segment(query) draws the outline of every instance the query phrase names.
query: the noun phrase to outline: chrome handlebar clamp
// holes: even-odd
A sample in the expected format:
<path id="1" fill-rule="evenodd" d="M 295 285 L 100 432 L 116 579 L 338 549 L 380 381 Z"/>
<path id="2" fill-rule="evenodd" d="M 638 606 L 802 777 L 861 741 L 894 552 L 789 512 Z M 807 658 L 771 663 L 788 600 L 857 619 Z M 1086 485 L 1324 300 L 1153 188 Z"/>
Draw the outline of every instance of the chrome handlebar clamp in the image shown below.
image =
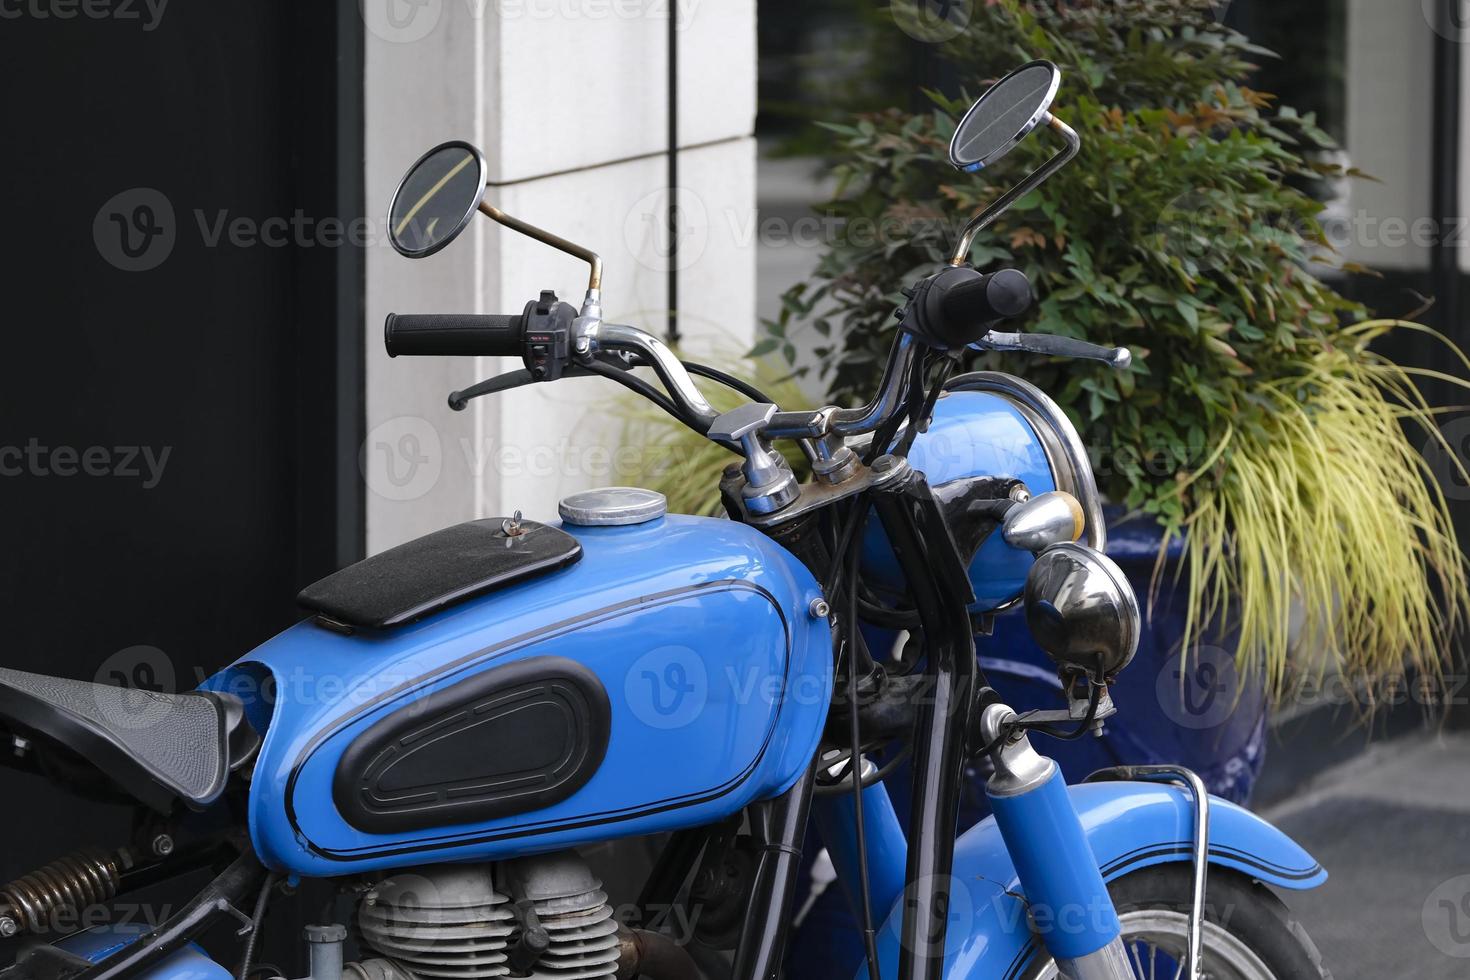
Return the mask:
<path id="1" fill-rule="evenodd" d="M 772 513 L 790 505 L 800 494 L 800 487 L 793 472 L 781 454 L 771 449 L 764 435 L 765 427 L 776 413 L 776 406 L 766 403 L 748 403 L 718 416 L 711 425 L 708 435 L 711 439 L 741 444 L 746 457 L 742 470 L 745 481 L 741 494 L 744 505 L 751 513 L 762 514 Z"/>

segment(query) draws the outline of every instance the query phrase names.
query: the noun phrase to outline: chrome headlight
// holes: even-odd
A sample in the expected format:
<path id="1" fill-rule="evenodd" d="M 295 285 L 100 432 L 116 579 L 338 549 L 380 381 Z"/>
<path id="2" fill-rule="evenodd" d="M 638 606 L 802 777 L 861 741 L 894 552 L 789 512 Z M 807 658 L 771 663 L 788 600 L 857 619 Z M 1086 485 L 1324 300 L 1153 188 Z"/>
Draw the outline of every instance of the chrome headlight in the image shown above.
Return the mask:
<path id="1" fill-rule="evenodd" d="M 1040 554 L 1029 572 L 1024 592 L 1026 621 L 1036 642 L 1064 671 L 1081 670 L 1095 683 L 1106 684 L 1132 660 L 1138 646 L 1140 615 L 1134 590 L 1119 567 L 1104 554 L 1075 543 L 1061 543 L 1048 548 Z"/>
<path id="2" fill-rule="evenodd" d="M 999 372 L 977 372 L 956 378 L 946 385 L 946 389 L 993 392 L 1013 403 L 1036 433 L 1046 455 L 1056 482 L 1056 489 L 1070 493 L 1081 504 L 1086 522 L 1084 537 L 1087 544 L 1099 553 L 1106 550 L 1106 526 L 1090 460 L 1084 445 L 1071 421 L 1057 404 L 1037 387 L 1017 377 Z"/>

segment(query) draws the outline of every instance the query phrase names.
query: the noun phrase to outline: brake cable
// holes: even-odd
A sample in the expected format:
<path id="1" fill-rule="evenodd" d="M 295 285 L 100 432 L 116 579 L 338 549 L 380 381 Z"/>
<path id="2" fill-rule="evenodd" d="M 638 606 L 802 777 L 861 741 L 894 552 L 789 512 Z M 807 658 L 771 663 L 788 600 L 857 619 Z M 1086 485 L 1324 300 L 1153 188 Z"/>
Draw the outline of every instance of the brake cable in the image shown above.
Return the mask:
<path id="1" fill-rule="evenodd" d="M 860 549 L 855 546 L 856 533 L 866 521 L 868 510 L 866 494 L 861 494 L 854 501 L 844 534 L 844 552 L 840 552 L 838 558 L 847 571 L 848 583 L 845 611 L 845 637 L 851 744 L 850 763 L 859 877 L 858 885 L 861 895 L 862 935 L 870 980 L 881 980 L 877 956 L 873 916 L 865 822 L 861 747 L 860 705 L 857 662 L 859 592 L 858 587 Z"/>

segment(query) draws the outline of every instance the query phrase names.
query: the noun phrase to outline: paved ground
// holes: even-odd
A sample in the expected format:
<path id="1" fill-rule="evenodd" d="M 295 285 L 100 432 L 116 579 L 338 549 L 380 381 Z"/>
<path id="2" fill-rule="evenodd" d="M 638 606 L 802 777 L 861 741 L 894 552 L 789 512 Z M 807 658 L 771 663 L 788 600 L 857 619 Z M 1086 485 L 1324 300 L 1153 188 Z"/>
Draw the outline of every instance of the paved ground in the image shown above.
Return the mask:
<path id="1" fill-rule="evenodd" d="M 1335 980 L 1463 980 L 1470 977 L 1470 734 L 1402 738 L 1376 746 L 1365 755 L 1325 774 L 1290 800 L 1264 813 L 1306 847 L 1331 872 L 1331 880 L 1319 891 L 1285 895 L 1322 952 Z"/>

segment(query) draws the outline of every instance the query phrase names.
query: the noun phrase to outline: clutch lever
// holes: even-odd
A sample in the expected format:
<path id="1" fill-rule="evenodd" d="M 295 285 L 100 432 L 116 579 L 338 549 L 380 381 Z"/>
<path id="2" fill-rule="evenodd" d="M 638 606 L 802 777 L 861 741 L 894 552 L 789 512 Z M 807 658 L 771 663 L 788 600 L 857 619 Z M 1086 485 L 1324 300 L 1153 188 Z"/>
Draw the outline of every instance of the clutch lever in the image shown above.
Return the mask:
<path id="1" fill-rule="evenodd" d="M 482 396 L 510 390 L 547 380 L 524 368 L 487 379 L 462 390 L 451 392 L 448 398 L 448 406 L 455 411 L 462 411 L 469 401 Z M 575 362 L 569 362 L 560 371 L 560 378 L 600 376 L 600 373 Z M 608 352 L 597 356 L 597 361 L 622 370 L 627 370 L 633 365 L 619 352 Z"/>
<path id="2" fill-rule="evenodd" d="M 1025 352 L 1053 356 L 1079 358 L 1101 361 L 1118 370 L 1125 370 L 1131 365 L 1132 355 L 1127 347 L 1106 347 L 1058 335 L 997 332 L 992 330 L 988 332 L 970 346 L 980 350 Z"/>
<path id="3" fill-rule="evenodd" d="M 448 398 L 448 406 L 455 411 L 462 411 L 470 400 L 486 395 L 509 390 L 537 381 L 529 370 L 520 369 L 515 371 L 489 378 L 464 389 L 451 392 Z"/>

